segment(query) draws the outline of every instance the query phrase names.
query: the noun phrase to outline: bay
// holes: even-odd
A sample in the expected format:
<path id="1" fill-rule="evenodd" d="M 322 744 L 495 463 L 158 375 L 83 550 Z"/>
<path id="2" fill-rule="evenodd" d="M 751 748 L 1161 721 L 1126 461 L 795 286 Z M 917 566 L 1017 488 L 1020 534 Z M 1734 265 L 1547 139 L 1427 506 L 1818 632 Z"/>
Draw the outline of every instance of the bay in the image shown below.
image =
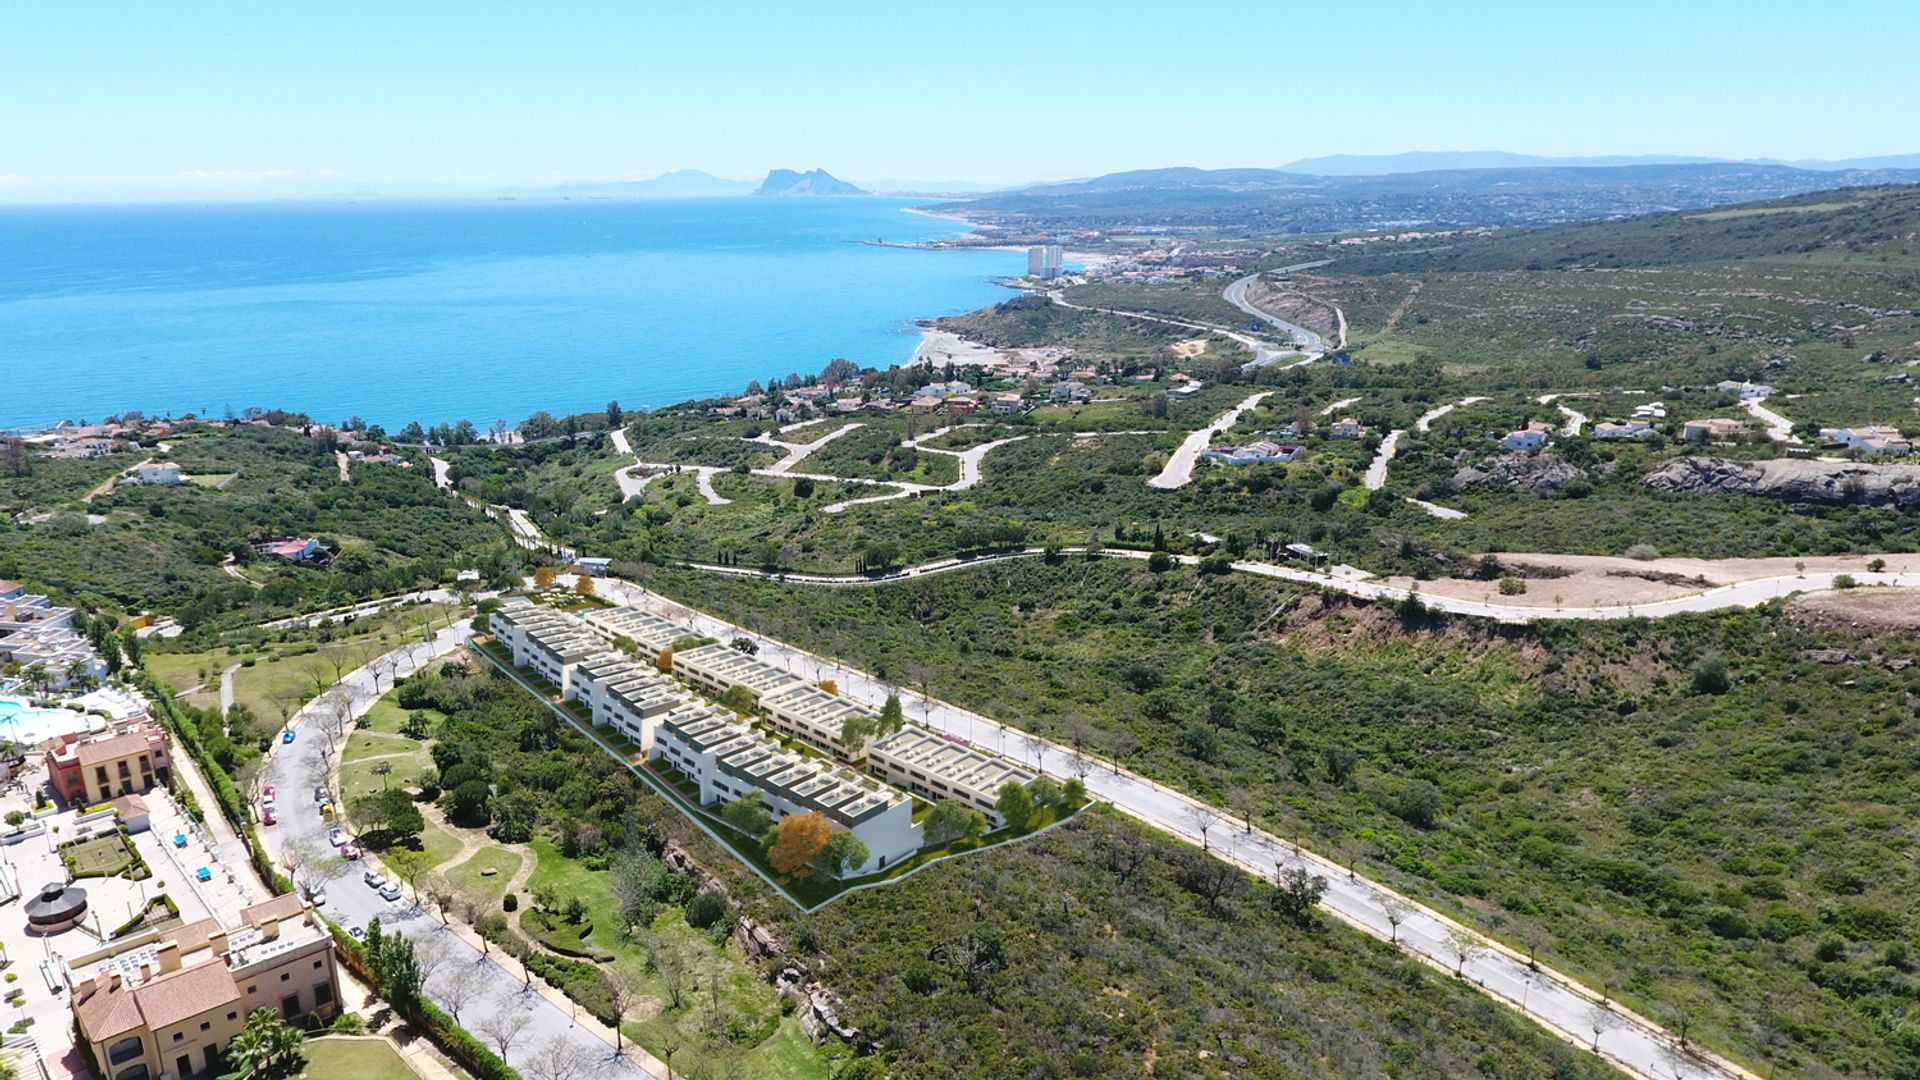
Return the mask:
<path id="1" fill-rule="evenodd" d="M 135 408 L 157 415 L 280 407 L 334 422 L 352 415 L 387 425 L 505 419 L 597 409 L 614 399 L 630 409 L 740 392 L 749 380 L 817 372 L 835 356 L 878 367 L 908 361 L 919 341 L 912 320 L 971 310 L 1007 297 L 991 279 L 1023 272 L 1018 252 L 906 250 L 855 243 L 859 240 L 913 241 L 955 235 L 961 224 L 904 210 L 909 202 L 875 198 L 736 198 L 674 201 L 534 200 L 10 208 L 0 212 L 0 427 L 89 419 Z"/>

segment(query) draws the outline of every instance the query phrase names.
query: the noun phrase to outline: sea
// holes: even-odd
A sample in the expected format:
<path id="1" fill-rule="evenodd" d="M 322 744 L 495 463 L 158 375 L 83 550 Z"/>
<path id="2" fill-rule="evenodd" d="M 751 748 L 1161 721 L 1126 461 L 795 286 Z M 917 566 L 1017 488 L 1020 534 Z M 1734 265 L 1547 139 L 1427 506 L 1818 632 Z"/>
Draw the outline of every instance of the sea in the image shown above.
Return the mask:
<path id="1" fill-rule="evenodd" d="M 614 399 L 630 410 L 743 391 L 750 381 L 818 372 L 835 357 L 878 368 L 910 360 L 920 340 L 912 321 L 972 310 L 1009 296 L 994 280 L 1024 272 L 1024 255 L 1012 251 L 902 249 L 859 241 L 913 242 L 957 235 L 964 224 L 911 211 L 909 201 L 877 198 L 747 198 L 668 201 L 523 199 L 476 202 L 361 202 L 0 208 L 0 428 L 90 420 L 136 408 L 158 417 L 284 407 L 333 423 L 355 416 L 379 424 L 517 421 L 540 409 L 559 415 L 602 408 Z"/>

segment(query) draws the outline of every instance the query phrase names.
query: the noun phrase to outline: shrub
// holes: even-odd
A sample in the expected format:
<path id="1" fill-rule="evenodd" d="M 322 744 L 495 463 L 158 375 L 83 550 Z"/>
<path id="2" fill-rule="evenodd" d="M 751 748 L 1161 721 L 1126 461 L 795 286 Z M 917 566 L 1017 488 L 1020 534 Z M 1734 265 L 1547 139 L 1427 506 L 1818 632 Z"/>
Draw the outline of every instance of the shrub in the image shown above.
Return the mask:
<path id="1" fill-rule="evenodd" d="M 1173 569 L 1174 561 L 1171 555 L 1163 551 L 1156 551 L 1149 557 L 1148 566 L 1149 570 L 1156 573 L 1163 573 Z"/>
<path id="2" fill-rule="evenodd" d="M 1524 594 L 1527 590 L 1527 585 L 1524 579 L 1510 576 L 1500 578 L 1498 589 L 1502 595 L 1517 595 Z"/>
<path id="3" fill-rule="evenodd" d="M 517 894 L 512 892 L 507 892 L 502 899 L 503 911 L 510 913 L 514 912 L 518 909 L 519 905 Z"/>
<path id="4" fill-rule="evenodd" d="M 1859 582 L 1850 574 L 1842 573 L 1835 576 L 1833 580 L 1833 586 L 1837 589 L 1851 589 L 1856 587 Z"/>
<path id="5" fill-rule="evenodd" d="M 1725 659 L 1716 655 L 1708 655 L 1700 660 L 1693 668 L 1690 677 L 1690 688 L 1694 694 L 1720 695 L 1726 693 L 1731 687 L 1728 664 Z"/>
<path id="6" fill-rule="evenodd" d="M 1646 561 L 1658 558 L 1660 553 L 1658 549 L 1649 543 L 1641 542 L 1631 545 L 1625 552 L 1626 557 L 1632 559 L 1640 561 Z"/>
<path id="7" fill-rule="evenodd" d="M 725 918 L 728 908 L 727 901 L 723 895 L 713 890 L 704 890 L 697 895 L 687 905 L 685 915 L 687 922 L 696 928 L 705 929 L 712 927 Z"/>

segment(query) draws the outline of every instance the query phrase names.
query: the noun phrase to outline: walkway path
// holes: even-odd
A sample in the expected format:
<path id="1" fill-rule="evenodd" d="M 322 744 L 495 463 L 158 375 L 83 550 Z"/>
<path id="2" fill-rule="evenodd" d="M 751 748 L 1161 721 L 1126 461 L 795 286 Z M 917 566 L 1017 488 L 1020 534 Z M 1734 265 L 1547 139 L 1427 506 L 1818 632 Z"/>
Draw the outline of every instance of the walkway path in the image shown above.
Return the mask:
<path id="1" fill-rule="evenodd" d="M 1478 954 L 1464 963 L 1464 975 L 1491 996 L 1578 1046 L 1595 1043 L 1589 1021 L 1601 996 L 1548 967 L 1532 965 L 1517 952 L 1340 865 L 1259 830 L 1250 830 L 1226 813 L 1108 762 L 1029 735 L 979 714 L 890 685 L 856 669 L 726 623 L 617 579 L 601 579 L 602 595 L 684 622 L 697 633 L 725 640 L 746 636 L 758 644 L 757 659 L 811 679 L 833 678 L 841 694 L 877 707 L 896 692 L 907 714 L 950 736 L 1007 752 L 1008 734 L 1016 735 L 1015 754 L 1058 776 L 1082 776 L 1090 794 L 1144 821 L 1198 843 L 1211 854 L 1267 879 L 1286 868 L 1300 867 L 1326 880 L 1323 906 L 1336 917 L 1450 972 L 1455 968 L 1454 941 L 1470 940 Z M 1601 1055 L 1644 1078 L 1674 1075 L 1668 1063 L 1677 1041 L 1656 1023 L 1613 1006 L 1612 1027 L 1597 1038 Z M 1682 1076 L 1749 1079 L 1752 1075 L 1729 1062 L 1700 1057 Z"/>
<path id="2" fill-rule="evenodd" d="M 340 482 L 345 483 L 351 483 L 350 464 L 350 459 L 344 451 L 336 451 L 335 456 Z"/>
<path id="3" fill-rule="evenodd" d="M 233 679 L 236 672 L 241 668 L 242 664 L 236 663 L 223 670 L 220 675 L 219 688 L 219 704 L 221 715 L 224 717 L 229 714 L 234 704 L 234 690 Z"/>
<path id="4" fill-rule="evenodd" d="M 1215 434 L 1230 429 L 1243 413 L 1252 409 L 1273 392 L 1263 391 L 1252 395 L 1208 425 L 1189 434 L 1171 456 L 1160 473 L 1146 482 L 1149 487 L 1164 491 L 1177 490 L 1191 481 L 1193 469 L 1200 454 L 1206 450 Z"/>

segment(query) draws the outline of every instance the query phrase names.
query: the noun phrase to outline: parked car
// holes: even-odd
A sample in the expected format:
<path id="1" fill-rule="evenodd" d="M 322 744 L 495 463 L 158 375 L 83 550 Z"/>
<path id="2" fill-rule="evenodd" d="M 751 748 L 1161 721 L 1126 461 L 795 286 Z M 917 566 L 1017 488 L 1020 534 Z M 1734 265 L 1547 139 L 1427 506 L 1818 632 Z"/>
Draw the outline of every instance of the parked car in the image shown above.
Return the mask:
<path id="1" fill-rule="evenodd" d="M 379 872 L 369 867 L 363 874 L 363 880 L 368 886 L 377 890 L 386 886 L 387 882 Z"/>
<path id="2" fill-rule="evenodd" d="M 262 819 L 262 824 L 271 826 L 277 824 L 277 819 L 274 807 L 270 804 L 264 808 Z"/>
<path id="3" fill-rule="evenodd" d="M 347 860 L 358 860 L 361 856 L 361 852 L 355 844 L 351 843 L 347 843 L 342 845 L 340 850 L 343 857 Z"/>
<path id="4" fill-rule="evenodd" d="M 346 841 L 345 835 L 340 828 L 335 827 L 329 830 L 328 836 L 328 840 L 331 846 L 338 847 L 342 846 Z"/>
<path id="5" fill-rule="evenodd" d="M 315 802 L 323 802 L 327 801 L 327 789 L 323 786 L 315 786 L 313 796 Z"/>
<path id="6" fill-rule="evenodd" d="M 356 941 L 363 940 L 365 936 L 365 929 L 356 925 L 348 930 L 349 935 Z"/>
<path id="7" fill-rule="evenodd" d="M 324 906 L 327 899 L 325 891 L 323 887 L 312 888 L 307 891 L 308 899 L 311 904 L 316 907 Z"/>
<path id="8" fill-rule="evenodd" d="M 289 728 L 283 731 L 281 741 L 284 744 L 292 744 L 295 740 L 295 733 L 293 729 Z"/>
<path id="9" fill-rule="evenodd" d="M 378 894 L 382 899 L 390 901 L 396 901 L 400 899 L 401 895 L 401 890 L 397 884 L 389 883 L 378 890 Z"/>

